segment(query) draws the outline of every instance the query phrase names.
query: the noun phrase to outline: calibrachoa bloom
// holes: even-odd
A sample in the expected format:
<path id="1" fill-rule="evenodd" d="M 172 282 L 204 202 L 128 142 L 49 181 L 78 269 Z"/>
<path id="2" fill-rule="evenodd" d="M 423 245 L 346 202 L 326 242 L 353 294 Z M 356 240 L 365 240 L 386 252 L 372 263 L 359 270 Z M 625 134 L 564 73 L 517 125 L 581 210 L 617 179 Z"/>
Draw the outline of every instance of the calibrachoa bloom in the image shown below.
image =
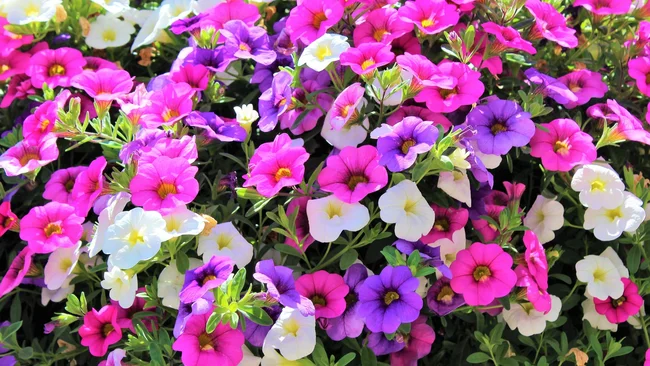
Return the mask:
<path id="1" fill-rule="evenodd" d="M 41 140 L 36 143 L 31 143 L 26 140 L 21 141 L 4 152 L 0 157 L 0 168 L 4 169 L 7 176 L 17 176 L 23 174 L 32 172 L 39 168 L 48 164 L 57 159 L 59 155 L 59 151 L 56 144 L 56 137 L 50 134 L 44 136 Z"/>
<path id="2" fill-rule="evenodd" d="M 316 310 L 315 315 L 316 318 L 335 318 L 343 314 L 346 308 L 346 303 L 345 296 L 349 293 L 349 288 L 346 284 L 341 276 L 337 274 L 331 274 L 325 271 L 318 271 L 311 274 L 304 274 L 296 280 L 296 290 L 303 296 L 311 300 Z"/>
<path id="3" fill-rule="evenodd" d="M 74 246 L 82 238 L 83 229 L 81 225 L 85 219 L 76 215 L 74 207 L 69 205 L 56 202 L 51 202 L 46 205 L 32 208 L 20 221 L 20 235 L 21 239 L 27 241 L 29 248 L 35 253 L 49 253 L 59 248 L 66 248 Z"/>
<path id="4" fill-rule="evenodd" d="M 5 234 L 9 230 L 17 228 L 18 220 L 17 215 L 13 213 L 11 209 L 11 205 L 9 201 L 4 202 L 0 203 L 0 237 Z"/>
<path id="5" fill-rule="evenodd" d="M 107 180 L 103 177 L 103 172 L 107 165 L 107 160 L 102 156 L 93 161 L 88 167 L 79 173 L 75 180 L 71 191 L 71 195 L 70 199 L 75 203 L 77 215 L 85 217 L 92 206 L 102 193 Z"/>
<path id="6" fill-rule="evenodd" d="M 456 110 L 462 106 L 474 104 L 480 98 L 486 88 L 480 80 L 480 73 L 470 69 L 467 65 L 456 62 L 444 62 L 437 66 L 442 74 L 456 79 L 456 84 L 449 87 L 428 87 L 421 91 L 414 99 L 418 102 L 425 102 L 428 108 L 434 112 L 448 113 Z"/>
<path id="7" fill-rule="evenodd" d="M 511 329 L 518 329 L 519 333 L 524 336 L 530 336 L 541 333 L 545 330 L 547 321 L 552 322 L 556 321 L 558 319 L 562 305 L 561 300 L 555 296 L 551 296 L 553 305 L 551 310 L 546 314 L 531 308 L 531 305 L 527 303 L 517 304 L 512 304 L 509 310 L 503 309 L 503 317 L 505 321 Z"/>
<path id="8" fill-rule="evenodd" d="M 225 39 L 225 45 L 226 51 L 230 53 L 235 57 L 241 59 L 251 59 L 264 65 L 270 65 L 276 58 L 276 52 L 269 48 L 269 42 L 266 30 L 260 27 L 248 27 L 242 20 L 231 20 L 224 25 L 224 29 L 221 30 L 221 34 Z"/>
<path id="9" fill-rule="evenodd" d="M 572 4 L 575 6 L 582 6 L 586 9 L 595 14 L 600 15 L 604 15 L 625 14 L 629 11 L 632 1 L 630 0 L 617 1 L 609 0 L 577 0 Z"/>
<path id="10" fill-rule="evenodd" d="M 584 258 L 576 263 L 576 274 L 579 281 L 587 283 L 586 291 L 592 296 L 599 299 L 606 299 L 610 297 L 617 299 L 623 295 L 624 289 L 624 284 L 621 280 L 621 276 L 614 265 L 611 260 L 605 257 L 593 255 L 588 255 Z"/>
<path id="11" fill-rule="evenodd" d="M 232 273 L 234 262 L 226 257 L 213 256 L 206 264 L 195 269 L 186 271 L 183 288 L 180 293 L 180 298 L 182 302 L 189 303 L 193 302 L 202 297 L 210 290 L 220 286 L 228 277 Z"/>
<path id="12" fill-rule="evenodd" d="M 286 23 L 291 40 L 295 43 L 299 39 L 308 44 L 312 42 L 327 32 L 328 29 L 337 23 L 342 18 L 344 9 L 340 2 L 333 2 L 325 0 L 314 0 L 312 1 L 304 1 L 292 9 Z"/>
<path id="13" fill-rule="evenodd" d="M 79 331 L 81 338 L 81 344 L 88 347 L 90 352 L 94 356 L 99 357 L 106 354 L 109 346 L 118 342 L 122 337 L 122 331 L 117 321 L 118 310 L 117 306 L 111 305 L 106 305 L 99 310 L 92 309 L 84 316 L 83 321 L 84 322 Z"/>
<path id="14" fill-rule="evenodd" d="M 530 42 L 522 38 L 521 34 L 517 30 L 512 27 L 501 26 L 492 22 L 481 23 L 482 28 L 486 33 L 494 35 L 497 41 L 496 44 L 491 46 L 494 52 L 507 48 L 524 51 L 531 54 L 535 54 L 537 51 Z"/>
<path id="15" fill-rule="evenodd" d="M 594 209 L 606 208 L 607 209 L 614 209 L 620 205 L 624 199 L 624 193 L 625 186 L 616 172 L 606 167 L 594 164 L 589 164 L 579 168 L 574 175 L 571 182 L 571 188 L 576 191 L 580 192 L 579 197 L 580 203 L 586 207 Z"/>
<path id="16" fill-rule="evenodd" d="M 624 286 L 623 296 L 616 298 L 609 297 L 603 300 L 596 298 L 593 299 L 596 311 L 600 314 L 605 316 L 609 322 L 618 324 L 624 322 L 631 316 L 637 314 L 643 305 L 643 299 L 639 294 L 637 285 L 628 278 L 622 278 L 621 280 Z"/>
<path id="17" fill-rule="evenodd" d="M 343 230 L 352 231 L 354 232 L 360 230 L 369 222 L 370 218 L 368 209 L 363 205 L 359 203 L 347 203 L 342 201 L 335 196 L 331 195 L 320 199 L 313 199 L 307 202 L 307 215 L 309 223 L 309 234 L 316 240 L 322 242 L 333 242 L 340 236 Z"/>
<path id="18" fill-rule="evenodd" d="M 72 168 L 61 169 L 54 172 L 48 181 L 45 186 L 45 190 L 43 194 L 43 198 L 62 203 L 74 204 L 74 201 L 72 197 L 72 190 L 75 184 L 75 180 L 79 174 L 87 169 L 86 167 L 70 167 Z"/>
<path id="19" fill-rule="evenodd" d="M 380 209 L 380 217 L 385 223 L 395 223 L 395 234 L 398 238 L 410 241 L 417 241 L 431 230 L 434 224 L 435 215 L 433 210 L 422 195 L 415 183 L 409 180 L 405 180 L 390 188 L 379 198 L 378 205 Z"/>
<path id="20" fill-rule="evenodd" d="M 444 316 L 450 313 L 457 308 L 465 303 L 463 295 L 455 292 L 451 287 L 449 278 L 443 277 L 435 282 L 429 289 L 427 295 L 427 305 L 429 309 L 439 316 Z"/>
<path id="21" fill-rule="evenodd" d="M 544 38 L 555 42 L 564 47 L 572 48 L 578 46 L 578 40 L 575 35 L 575 30 L 567 27 L 565 17 L 555 9 L 553 5 L 539 0 L 527 0 L 525 5 L 536 21 L 529 37 L 533 39 Z"/>
<path id="22" fill-rule="evenodd" d="M 393 61 L 395 55 L 390 51 L 391 47 L 385 44 L 377 42 L 373 42 L 369 43 L 363 43 L 347 50 L 340 55 L 340 61 L 341 65 L 349 66 L 357 75 L 367 75 L 371 73 L 379 67 L 383 66 Z"/>
<path id="23" fill-rule="evenodd" d="M 303 316 L 314 315 L 315 311 L 313 303 L 308 299 L 301 295 L 296 289 L 294 279 L 292 275 L 293 271 L 287 267 L 274 265 L 273 260 L 262 260 L 257 263 L 255 267 L 255 272 L 253 276 L 256 280 L 266 285 L 267 289 L 267 295 L 276 300 L 281 304 L 289 308 L 298 309 Z"/>
<path id="24" fill-rule="evenodd" d="M 574 166 L 592 163 L 596 158 L 596 148 L 592 142 L 592 137 L 588 134 L 582 131 L 576 122 L 570 119 L 557 119 L 545 124 L 541 124 L 530 141 L 531 149 L 531 156 L 541 158 L 543 166 L 550 171 L 570 171 Z"/>
<path id="25" fill-rule="evenodd" d="M 411 23 L 418 27 L 421 32 L 425 34 L 436 34 L 441 32 L 446 28 L 456 25 L 459 19 L 459 14 L 456 6 L 447 3 L 443 1 L 416 0 L 407 2 L 404 6 L 399 8 L 399 16 L 403 21 Z"/>
<path id="26" fill-rule="evenodd" d="M 421 239 L 424 243 L 436 245 L 436 242 L 441 239 L 446 238 L 451 240 L 455 232 L 464 228 L 468 221 L 469 213 L 467 209 L 450 207 L 446 208 L 433 204 L 431 206 L 435 214 L 435 218 L 434 225 L 430 232 Z"/>
<path id="27" fill-rule="evenodd" d="M 577 106 L 586 104 L 591 98 L 602 98 L 608 90 L 607 85 L 602 80 L 601 74 L 584 69 L 574 71 L 559 78 L 557 80 L 566 85 L 569 90 L 574 93 L 577 98 L 576 102 L 570 101 L 564 104 L 568 108 L 574 108 Z"/>
<path id="28" fill-rule="evenodd" d="M 331 109 L 328 114 L 328 118 L 330 118 L 330 123 L 332 128 L 339 130 L 345 127 L 350 121 L 355 122 L 358 117 L 357 107 L 365 101 L 363 97 L 365 90 L 360 83 L 354 83 L 349 86 L 340 93 L 334 101 Z"/>
<path id="29" fill-rule="evenodd" d="M 305 65 L 310 68 L 316 71 L 322 71 L 326 69 L 328 65 L 333 62 L 338 61 L 342 53 L 346 51 L 350 46 L 346 37 L 340 35 L 330 34 L 325 34 L 308 45 L 302 53 L 298 61 L 299 66 Z"/>
<path id="30" fill-rule="evenodd" d="M 192 202 L 198 193 L 199 185 L 195 178 L 198 168 L 189 164 L 186 159 L 180 158 L 170 158 L 166 156 L 161 156 L 152 162 L 140 165 L 137 173 L 130 183 L 130 188 L 133 196 L 131 201 L 136 205 L 141 206 L 147 210 L 170 209 L 182 204 L 186 204 Z"/>
<path id="31" fill-rule="evenodd" d="M 413 27 L 407 22 L 401 19 L 398 14 L 398 11 L 392 8 L 387 8 L 383 7 L 372 11 L 367 14 L 366 21 L 358 25 L 355 29 L 353 34 L 353 38 L 355 45 L 371 42 L 391 43 L 391 41 L 411 31 Z"/>
<path id="32" fill-rule="evenodd" d="M 244 268 L 251 260 L 253 256 L 253 247 L 239 232 L 230 221 L 225 223 L 221 223 L 213 227 L 207 234 L 201 235 L 198 239 L 198 244 L 197 253 L 203 256 L 204 262 L 208 262 L 213 256 L 221 256 L 231 258 L 238 268 Z"/>
<path id="33" fill-rule="evenodd" d="M 368 271 L 362 264 L 356 263 L 348 268 L 343 278 L 349 288 L 349 292 L 344 298 L 346 307 L 344 312 L 338 318 L 329 319 L 328 326 L 326 330 L 329 337 L 336 341 L 342 340 L 347 337 L 354 338 L 358 337 L 362 333 L 364 326 L 363 318 L 359 314 L 359 308 L 361 304 L 359 301 L 359 292 L 363 283 L 368 276 Z"/>
<path id="34" fill-rule="evenodd" d="M 294 309 L 286 307 L 282 312 L 275 323 L 269 331 L 264 341 L 264 347 L 272 347 L 279 350 L 284 358 L 294 361 L 306 356 L 312 353 L 316 344 L 315 319 L 314 315 L 306 316 Z"/>
<path id="35" fill-rule="evenodd" d="M 438 131 L 431 121 L 424 121 L 417 117 L 405 117 L 402 121 L 393 126 L 390 132 L 380 137 L 377 142 L 377 148 L 381 155 L 380 163 L 385 166 L 392 172 L 398 172 L 407 169 L 413 165 L 418 155 L 428 152 L 436 141 L 438 136 Z"/>
<path id="36" fill-rule="evenodd" d="M 591 207 L 587 208 L 584 217 L 584 228 L 588 230 L 593 228 L 595 237 L 602 241 L 610 241 L 616 239 L 624 232 L 634 233 L 645 219 L 645 212 L 642 206 L 643 202 L 633 194 L 628 192 L 623 192 L 623 200 L 618 206 L 611 208 L 607 208 L 603 207 L 598 209 Z"/>
<path id="37" fill-rule="evenodd" d="M 49 87 L 53 88 L 58 86 L 65 87 L 71 86 L 72 78 L 82 73 L 86 61 L 79 50 L 65 47 L 63 48 L 42 50 L 34 54 L 30 60 L 30 64 L 25 73 L 30 76 L 33 86 L 37 88 L 42 88 L 45 82 Z"/>
<path id="38" fill-rule="evenodd" d="M 547 198 L 541 195 L 538 195 L 523 221 L 524 225 L 534 232 L 542 244 L 549 242 L 555 238 L 554 231 L 559 230 L 564 224 L 564 208 L 562 204 L 555 200 Z"/>

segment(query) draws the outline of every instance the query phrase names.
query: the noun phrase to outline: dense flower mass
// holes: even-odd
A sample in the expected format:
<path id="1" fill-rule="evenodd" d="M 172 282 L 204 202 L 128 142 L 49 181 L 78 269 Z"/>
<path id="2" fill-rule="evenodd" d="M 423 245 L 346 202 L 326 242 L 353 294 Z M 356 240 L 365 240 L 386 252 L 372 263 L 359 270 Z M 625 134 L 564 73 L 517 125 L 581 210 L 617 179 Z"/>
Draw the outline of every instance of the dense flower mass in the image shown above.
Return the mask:
<path id="1" fill-rule="evenodd" d="M 0 365 L 186 365 L 301 366 L 482 364 L 491 365 L 650 365 L 650 319 L 644 306 L 650 287 L 650 23 L 650 1 L 597 0 L 0 0 L 0 264 Z"/>

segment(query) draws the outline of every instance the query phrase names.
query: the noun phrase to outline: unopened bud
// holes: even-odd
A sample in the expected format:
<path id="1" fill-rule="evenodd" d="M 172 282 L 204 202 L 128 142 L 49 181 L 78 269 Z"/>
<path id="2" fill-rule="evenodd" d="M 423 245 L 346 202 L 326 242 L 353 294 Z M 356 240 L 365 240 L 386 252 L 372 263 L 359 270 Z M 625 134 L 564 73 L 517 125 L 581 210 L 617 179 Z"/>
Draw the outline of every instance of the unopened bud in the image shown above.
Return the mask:
<path id="1" fill-rule="evenodd" d="M 60 5 L 60 4 L 56 6 L 55 15 L 54 20 L 55 18 L 55 22 L 60 23 L 64 22 L 67 19 L 68 15 L 65 9 L 62 5 Z"/>

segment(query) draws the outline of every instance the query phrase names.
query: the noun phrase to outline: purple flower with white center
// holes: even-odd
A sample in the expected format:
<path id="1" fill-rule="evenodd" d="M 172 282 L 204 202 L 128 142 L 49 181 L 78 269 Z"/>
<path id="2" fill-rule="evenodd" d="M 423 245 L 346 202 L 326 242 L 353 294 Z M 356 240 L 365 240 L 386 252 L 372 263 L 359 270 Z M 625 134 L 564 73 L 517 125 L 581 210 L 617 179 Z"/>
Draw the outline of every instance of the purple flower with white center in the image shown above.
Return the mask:
<path id="1" fill-rule="evenodd" d="M 308 299 L 300 295 L 295 287 L 295 282 L 293 276 L 293 271 L 287 267 L 274 265 L 273 261 L 269 259 L 261 261 L 256 264 L 256 273 L 252 274 L 256 280 L 266 285 L 268 295 L 283 305 L 294 309 L 298 309 L 303 316 L 315 315 L 315 309 L 313 303 Z"/>
<path id="2" fill-rule="evenodd" d="M 271 64 L 276 58 L 276 52 L 269 48 L 269 39 L 266 30 L 258 26 L 248 27 L 242 20 L 231 20 L 226 23 L 224 29 L 221 30 L 221 35 L 226 38 L 225 47 L 228 53 L 239 59 L 252 59 L 259 63 L 267 65 Z"/>
<path id="3" fill-rule="evenodd" d="M 214 302 L 214 294 L 211 292 L 206 292 L 202 297 L 193 302 L 189 303 L 181 301 L 173 332 L 174 337 L 178 338 L 183 332 L 185 326 L 190 317 L 197 315 L 205 314 L 212 310 Z"/>
<path id="4" fill-rule="evenodd" d="M 476 139 L 479 150 L 486 154 L 492 154 L 503 155 L 508 153 L 512 147 L 518 147 L 525 146 L 530 140 L 535 133 L 535 124 L 530 118 L 530 113 L 526 112 L 514 101 L 496 99 L 488 102 L 487 104 L 476 106 L 467 116 L 467 123 L 477 131 Z"/>
<path id="5" fill-rule="evenodd" d="M 364 265 L 357 263 L 348 268 L 344 276 L 344 282 L 348 285 L 350 290 L 348 294 L 345 298 L 346 302 L 346 307 L 345 311 L 341 316 L 328 320 L 328 326 L 326 329 L 327 334 L 332 340 L 339 341 L 347 337 L 351 338 L 355 338 L 359 336 L 363 330 L 364 326 L 364 322 L 358 313 L 360 304 L 358 300 L 359 295 L 359 291 L 363 282 L 368 276 L 368 271 Z"/>
<path id="6" fill-rule="evenodd" d="M 409 168 L 415 163 L 418 155 L 428 152 L 437 140 L 438 136 L 438 131 L 431 121 L 423 121 L 420 117 L 408 116 L 392 127 L 392 131 L 380 137 L 377 142 L 377 148 L 381 155 L 379 163 L 385 166 L 392 172 L 399 172 Z"/>
<path id="7" fill-rule="evenodd" d="M 209 291 L 219 286 L 226 281 L 228 277 L 232 272 L 234 264 L 232 260 L 226 257 L 217 256 L 213 256 L 208 263 L 193 270 L 188 270 L 185 274 L 185 279 L 183 287 L 179 295 L 182 302 L 188 303 L 192 303 L 205 295 Z"/>
<path id="8" fill-rule="evenodd" d="M 415 292 L 419 285 L 418 279 L 414 277 L 407 266 L 400 266 L 394 267 L 386 266 L 379 275 L 370 276 L 364 282 L 359 291 L 359 316 L 365 318 L 366 326 L 374 332 L 394 333 L 402 323 L 409 323 L 417 320 L 423 305 L 423 299 Z"/>
<path id="9" fill-rule="evenodd" d="M 190 126 L 203 130 L 203 135 L 212 140 L 218 140 L 224 142 L 236 141 L 241 142 L 245 140 L 247 135 L 246 130 L 237 123 L 235 122 L 226 122 L 221 118 L 212 112 L 195 112 L 190 113 L 185 119 L 185 123 Z"/>
<path id="10" fill-rule="evenodd" d="M 293 80 L 292 74 L 283 71 L 276 74 L 273 79 L 272 86 L 261 95 L 259 99 L 259 112 L 260 116 L 259 127 L 263 132 L 268 132 L 274 129 L 278 122 L 278 117 L 286 112 L 291 103 L 292 93 L 291 84 Z"/>
<path id="11" fill-rule="evenodd" d="M 427 294 L 427 304 L 430 310 L 439 316 L 444 316 L 448 314 L 465 303 L 464 297 L 460 294 L 454 292 L 451 288 L 449 277 L 440 277 L 430 288 Z"/>
<path id="12" fill-rule="evenodd" d="M 420 257 L 423 263 L 436 268 L 445 276 L 451 277 L 451 273 L 448 267 L 444 263 L 440 256 L 440 247 L 435 247 L 425 244 L 422 241 L 412 242 L 400 239 L 393 244 L 401 253 L 408 256 L 416 250 L 420 253 Z"/>
<path id="13" fill-rule="evenodd" d="M 387 355 L 402 350 L 405 346 L 405 342 L 399 342 L 399 340 L 404 340 L 400 337 L 396 337 L 391 340 L 387 339 L 384 333 L 378 332 L 374 332 L 368 335 L 368 342 L 367 346 L 371 349 L 376 356 Z"/>
<path id="14" fill-rule="evenodd" d="M 266 336 L 272 326 L 266 326 L 258 324 L 247 318 L 245 318 L 245 331 L 243 331 L 246 340 L 252 345 L 256 347 L 262 347 Z M 271 317 L 274 323 L 278 318 L 282 310 L 282 308 L 278 305 L 273 305 L 273 306 L 261 308 Z"/>
<path id="15" fill-rule="evenodd" d="M 548 75 L 544 74 L 533 68 L 529 68 L 524 73 L 529 82 L 539 85 L 539 88 L 535 91 L 551 98 L 560 104 L 567 104 L 571 102 L 577 102 L 578 98 L 564 83 Z"/>
<path id="16" fill-rule="evenodd" d="M 280 66 L 293 67 L 293 61 L 291 57 L 278 54 L 276 60 L 269 65 L 264 65 L 260 63 L 256 63 L 253 75 L 250 82 L 254 84 L 259 84 L 259 88 L 262 93 L 270 88 L 271 88 L 272 82 L 274 78 L 273 75 L 278 71 Z"/>

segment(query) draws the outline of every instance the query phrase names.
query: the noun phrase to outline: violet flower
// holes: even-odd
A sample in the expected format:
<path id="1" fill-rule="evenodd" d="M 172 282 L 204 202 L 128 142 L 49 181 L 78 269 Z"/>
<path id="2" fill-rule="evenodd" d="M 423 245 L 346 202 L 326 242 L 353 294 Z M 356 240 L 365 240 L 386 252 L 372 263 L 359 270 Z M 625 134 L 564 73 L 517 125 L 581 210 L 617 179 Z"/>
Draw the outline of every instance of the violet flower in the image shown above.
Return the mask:
<path id="1" fill-rule="evenodd" d="M 266 30 L 260 27 L 248 27 L 242 20 L 232 20 L 225 23 L 225 28 L 221 30 L 221 35 L 226 39 L 225 44 L 226 52 L 240 59 L 252 59 L 259 63 L 268 65 L 274 62 L 277 56 L 276 52 L 270 49 L 268 36 Z"/>
<path id="2" fill-rule="evenodd" d="M 192 303 L 205 295 L 209 291 L 219 286 L 226 281 L 228 277 L 232 272 L 234 264 L 233 261 L 226 257 L 213 256 L 208 263 L 193 270 L 188 270 L 185 274 L 185 281 L 182 289 L 179 295 L 182 302 L 188 303 Z"/>
<path id="3" fill-rule="evenodd" d="M 363 318 L 359 316 L 359 308 L 360 304 L 358 300 L 359 296 L 359 291 L 363 283 L 368 276 L 368 271 L 364 265 L 357 263 L 348 268 L 343 278 L 350 290 L 348 294 L 345 298 L 346 302 L 346 308 L 343 314 L 336 318 L 328 319 L 328 325 L 326 331 L 329 337 L 335 341 L 340 341 L 347 337 L 351 338 L 355 338 L 359 336 L 363 330 L 364 326 Z"/>
<path id="4" fill-rule="evenodd" d="M 283 305 L 294 309 L 298 309 L 303 316 L 315 315 L 315 309 L 313 303 L 308 299 L 300 295 L 295 287 L 295 282 L 293 276 L 293 271 L 287 267 L 274 265 L 273 260 L 268 259 L 258 262 L 255 268 L 257 272 L 252 275 L 256 280 L 266 285 L 268 295 Z"/>

